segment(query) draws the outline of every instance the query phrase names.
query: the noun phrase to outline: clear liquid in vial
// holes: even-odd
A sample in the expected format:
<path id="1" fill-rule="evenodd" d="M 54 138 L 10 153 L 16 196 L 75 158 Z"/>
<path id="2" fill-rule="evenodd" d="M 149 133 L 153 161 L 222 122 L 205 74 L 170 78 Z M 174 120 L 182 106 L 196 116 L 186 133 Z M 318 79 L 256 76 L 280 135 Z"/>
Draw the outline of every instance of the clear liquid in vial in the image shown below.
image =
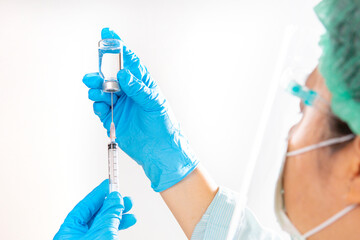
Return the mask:
<path id="1" fill-rule="evenodd" d="M 100 75 L 104 80 L 103 86 L 103 90 L 106 92 L 116 92 L 120 91 L 120 87 L 117 78 L 117 72 L 123 68 L 123 63 L 122 59 L 121 48 L 118 48 L 106 47 L 104 48 L 99 48 L 99 71 Z"/>

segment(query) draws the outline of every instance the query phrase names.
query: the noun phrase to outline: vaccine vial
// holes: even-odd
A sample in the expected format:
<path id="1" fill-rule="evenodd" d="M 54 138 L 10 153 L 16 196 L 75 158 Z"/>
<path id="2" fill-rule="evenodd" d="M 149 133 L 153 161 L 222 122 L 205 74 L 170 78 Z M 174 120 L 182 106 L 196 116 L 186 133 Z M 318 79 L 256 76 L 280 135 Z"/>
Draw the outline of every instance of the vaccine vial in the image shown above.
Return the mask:
<path id="1" fill-rule="evenodd" d="M 99 41 L 98 45 L 99 59 L 99 70 L 100 76 L 104 79 L 102 88 L 104 92 L 114 93 L 115 92 L 119 92 L 120 88 L 119 83 L 117 79 L 117 74 L 119 70 L 123 69 L 123 61 L 122 57 L 123 45 L 121 41 L 117 39 L 104 39 Z"/>

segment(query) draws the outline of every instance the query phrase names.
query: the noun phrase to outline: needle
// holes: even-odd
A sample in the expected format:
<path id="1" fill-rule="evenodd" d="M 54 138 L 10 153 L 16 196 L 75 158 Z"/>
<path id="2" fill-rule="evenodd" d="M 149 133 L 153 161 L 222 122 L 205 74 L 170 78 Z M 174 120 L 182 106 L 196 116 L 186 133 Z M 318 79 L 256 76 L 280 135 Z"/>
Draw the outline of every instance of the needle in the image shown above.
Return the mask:
<path id="1" fill-rule="evenodd" d="M 111 93 L 111 112 L 112 110 L 111 114 L 112 118 L 112 123 L 113 121 L 113 93 Z"/>
<path id="2" fill-rule="evenodd" d="M 111 93 L 111 116 L 112 120 L 110 128 L 110 136 L 111 142 L 115 142 L 116 135 L 115 130 L 115 125 L 113 121 L 113 93 Z"/>

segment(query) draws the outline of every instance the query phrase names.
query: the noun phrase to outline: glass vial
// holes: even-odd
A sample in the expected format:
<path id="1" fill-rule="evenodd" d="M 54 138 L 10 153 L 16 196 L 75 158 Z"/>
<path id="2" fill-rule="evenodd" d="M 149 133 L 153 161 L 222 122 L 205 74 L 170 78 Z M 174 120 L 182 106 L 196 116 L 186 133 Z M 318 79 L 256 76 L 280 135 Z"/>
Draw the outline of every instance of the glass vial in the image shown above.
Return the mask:
<path id="1" fill-rule="evenodd" d="M 123 45 L 121 41 L 117 39 L 104 39 L 99 41 L 98 45 L 99 59 L 99 70 L 100 76 L 104 79 L 103 86 L 103 91 L 112 93 L 120 91 L 120 87 L 117 78 L 117 74 L 119 70 L 123 69 L 123 61 L 122 57 Z"/>

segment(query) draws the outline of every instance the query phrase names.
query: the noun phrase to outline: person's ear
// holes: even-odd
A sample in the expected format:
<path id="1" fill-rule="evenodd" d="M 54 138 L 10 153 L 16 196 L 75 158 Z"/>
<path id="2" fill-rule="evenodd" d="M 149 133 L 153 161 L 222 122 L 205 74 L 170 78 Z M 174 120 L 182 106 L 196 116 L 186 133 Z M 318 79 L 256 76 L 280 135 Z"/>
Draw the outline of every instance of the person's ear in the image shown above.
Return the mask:
<path id="1" fill-rule="evenodd" d="M 350 172 L 350 187 L 347 196 L 349 202 L 353 204 L 358 203 L 360 203 L 360 136 L 356 136 L 352 143 L 353 153 L 351 158 L 351 162 L 349 170 Z"/>

